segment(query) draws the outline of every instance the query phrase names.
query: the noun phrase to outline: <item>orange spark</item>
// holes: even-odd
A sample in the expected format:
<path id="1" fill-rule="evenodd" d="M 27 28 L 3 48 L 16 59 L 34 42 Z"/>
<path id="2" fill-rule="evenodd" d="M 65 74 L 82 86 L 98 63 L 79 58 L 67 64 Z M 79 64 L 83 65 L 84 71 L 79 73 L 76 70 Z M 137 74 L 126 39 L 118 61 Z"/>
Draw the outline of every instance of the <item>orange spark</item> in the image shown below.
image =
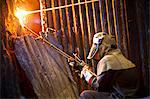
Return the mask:
<path id="1" fill-rule="evenodd" d="M 21 25 L 22 26 L 24 26 L 25 20 L 26 20 L 25 17 L 28 13 L 28 12 L 22 9 L 18 8 L 17 7 L 15 14 L 16 17 L 18 18 Z"/>

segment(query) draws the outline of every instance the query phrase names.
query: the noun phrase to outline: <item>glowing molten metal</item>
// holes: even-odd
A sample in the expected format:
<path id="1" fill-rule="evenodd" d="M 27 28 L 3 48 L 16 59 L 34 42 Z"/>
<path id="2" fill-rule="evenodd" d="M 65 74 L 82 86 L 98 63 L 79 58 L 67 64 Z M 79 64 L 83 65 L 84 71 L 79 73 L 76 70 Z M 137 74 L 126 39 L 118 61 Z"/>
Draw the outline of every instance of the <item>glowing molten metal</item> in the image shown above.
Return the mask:
<path id="1" fill-rule="evenodd" d="M 17 8 L 15 14 L 16 17 L 18 18 L 21 25 L 22 26 L 24 26 L 25 18 L 25 16 L 29 13 L 27 11 Z"/>

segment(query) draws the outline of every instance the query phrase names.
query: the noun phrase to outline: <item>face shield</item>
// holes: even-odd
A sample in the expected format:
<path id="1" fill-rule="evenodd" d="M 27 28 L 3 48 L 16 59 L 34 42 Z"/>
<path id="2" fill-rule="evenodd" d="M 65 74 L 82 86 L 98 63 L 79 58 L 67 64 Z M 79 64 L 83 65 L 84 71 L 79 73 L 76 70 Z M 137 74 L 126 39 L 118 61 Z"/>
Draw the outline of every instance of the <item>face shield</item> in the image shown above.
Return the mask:
<path id="1" fill-rule="evenodd" d="M 99 48 L 100 43 L 101 44 L 105 34 L 107 33 L 101 32 L 100 33 L 96 33 L 93 38 L 93 44 L 92 45 L 89 53 L 87 59 L 92 59 L 94 57 L 98 50 Z"/>

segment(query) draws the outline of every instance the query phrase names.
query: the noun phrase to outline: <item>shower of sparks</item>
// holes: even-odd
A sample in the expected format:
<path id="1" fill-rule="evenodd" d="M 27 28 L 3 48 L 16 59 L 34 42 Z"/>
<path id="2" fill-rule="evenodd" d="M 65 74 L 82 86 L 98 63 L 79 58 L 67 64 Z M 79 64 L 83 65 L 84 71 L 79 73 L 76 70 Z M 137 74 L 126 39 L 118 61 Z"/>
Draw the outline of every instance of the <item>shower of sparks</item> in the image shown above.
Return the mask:
<path id="1" fill-rule="evenodd" d="M 79 5 L 80 5 L 93 2 L 100 1 L 98 0 L 94 0 L 90 1 L 82 2 L 79 3 L 71 4 L 57 7 L 44 9 L 31 11 L 26 11 L 19 8 L 16 9 L 16 15 L 15 13 L 16 16 L 19 20 L 21 25 L 24 26 L 25 18 L 26 15 L 31 14 L 38 13 L 44 11 L 48 11 L 53 10 L 60 9 L 73 6 L 74 4 L 74 6 Z"/>
<path id="2" fill-rule="evenodd" d="M 53 10 L 60 9 L 73 6 L 74 5 L 75 6 L 79 5 L 86 4 L 93 2 L 100 1 L 98 0 L 94 0 L 90 1 L 82 2 L 79 3 L 71 4 L 57 7 L 44 9 L 40 10 L 28 11 L 26 11 L 28 15 L 29 14 L 38 13 L 44 11 L 48 11 Z"/>
<path id="3" fill-rule="evenodd" d="M 25 18 L 26 15 L 28 15 L 28 12 L 22 9 L 18 8 L 16 10 L 15 16 L 18 18 L 21 25 L 22 26 L 24 26 Z"/>

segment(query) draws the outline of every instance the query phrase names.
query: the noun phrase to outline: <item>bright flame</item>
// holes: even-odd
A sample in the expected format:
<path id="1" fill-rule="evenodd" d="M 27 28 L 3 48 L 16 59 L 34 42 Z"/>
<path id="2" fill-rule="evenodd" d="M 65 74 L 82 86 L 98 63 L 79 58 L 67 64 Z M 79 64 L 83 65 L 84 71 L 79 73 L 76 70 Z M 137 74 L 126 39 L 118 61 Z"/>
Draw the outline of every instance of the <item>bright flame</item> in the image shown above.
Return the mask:
<path id="1" fill-rule="evenodd" d="M 16 11 L 15 15 L 19 20 L 21 25 L 24 26 L 25 18 L 25 17 L 28 13 L 28 12 L 22 9 L 17 8 Z"/>

